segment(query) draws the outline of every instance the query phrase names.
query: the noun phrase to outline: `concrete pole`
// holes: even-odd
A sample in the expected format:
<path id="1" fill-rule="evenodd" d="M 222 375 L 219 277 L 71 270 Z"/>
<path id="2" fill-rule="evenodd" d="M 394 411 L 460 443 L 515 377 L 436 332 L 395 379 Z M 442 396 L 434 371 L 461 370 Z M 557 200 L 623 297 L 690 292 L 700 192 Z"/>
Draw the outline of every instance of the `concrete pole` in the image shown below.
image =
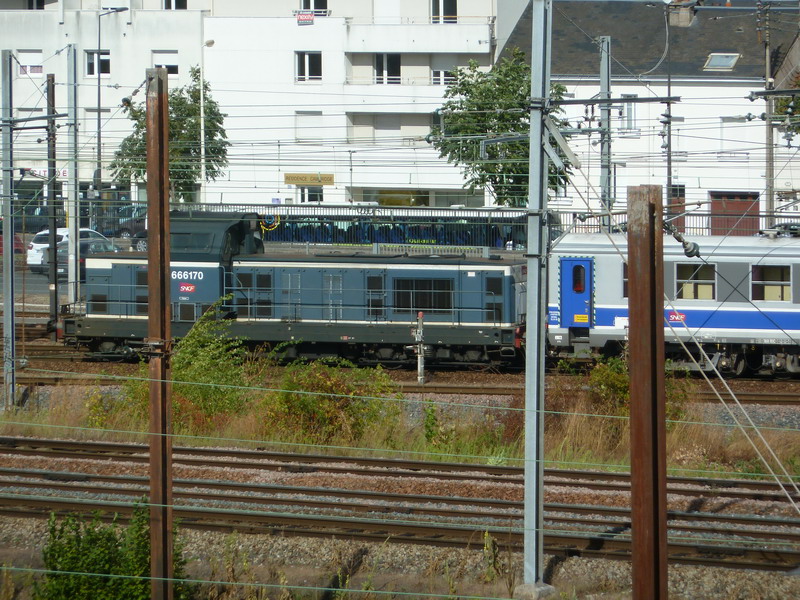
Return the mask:
<path id="1" fill-rule="evenodd" d="M 55 93 L 55 74 L 48 74 L 46 86 L 47 109 L 48 113 L 47 126 L 48 172 L 46 183 L 46 195 L 48 206 L 49 220 L 48 271 L 49 283 L 51 332 L 52 340 L 57 341 L 57 325 L 59 314 L 59 299 L 57 267 L 57 242 L 56 231 L 58 224 L 56 206 L 56 154 Z"/>
<path id="2" fill-rule="evenodd" d="M 610 212 L 613 206 L 613 200 L 611 190 L 611 106 L 608 102 L 601 104 L 600 134 L 601 138 L 601 168 L 600 177 L 602 214 L 601 219 L 602 229 L 609 232 L 611 225 L 611 219 Z M 600 46 L 601 61 L 600 72 L 600 99 L 611 99 L 610 79 L 611 67 L 610 53 L 611 37 L 601 35 L 598 39 Z"/>
<path id="3" fill-rule="evenodd" d="M 0 106 L 0 119 L 2 119 L 2 137 L 0 151 L 2 166 L 2 214 L 4 223 L 3 250 L 3 339 L 4 410 L 13 410 L 16 394 L 16 367 L 14 287 L 13 220 L 12 204 L 13 200 L 13 168 L 12 123 L 12 53 L 8 50 L 2 50 L 0 57 L 2 64 L 0 68 L 2 80 L 2 102 Z"/>
<path id="4" fill-rule="evenodd" d="M 201 200 L 202 204 L 206 202 L 206 159 L 205 136 L 205 100 L 204 59 L 205 48 L 213 46 L 215 42 L 212 38 L 205 41 L 201 48 L 200 65 L 200 159 L 200 174 Z"/>
<path id="5" fill-rule="evenodd" d="M 68 246 L 68 257 L 67 300 L 71 307 L 80 299 L 79 265 L 79 230 L 80 226 L 78 140 L 78 108 L 77 49 L 75 44 L 69 44 L 67 50 L 67 103 L 68 121 L 70 129 L 68 136 L 69 173 L 68 182 L 67 225 L 69 229 Z"/>
<path id="6" fill-rule="evenodd" d="M 765 142 L 766 152 L 765 177 L 765 210 L 767 214 L 766 227 L 771 227 L 775 221 L 774 215 L 775 209 L 774 178 L 774 131 L 772 117 L 774 110 L 774 96 L 765 95 L 766 105 L 766 138 Z M 769 10 L 765 11 L 765 89 L 771 91 L 774 87 L 774 81 L 772 77 L 769 19 Z"/>
<path id="7" fill-rule="evenodd" d="M 527 293 L 526 299 L 525 418 L 524 513 L 523 559 L 524 563 L 523 584 L 514 591 L 515 597 L 528 599 L 545 597 L 553 593 L 553 588 L 543 582 L 543 464 L 544 400 L 545 290 L 547 259 L 547 241 L 544 214 L 547 208 L 547 188 L 548 162 L 543 147 L 544 125 L 546 102 L 550 94 L 550 58 L 552 7 L 551 0 L 532 0 L 531 84 L 530 138 L 528 216 Z"/>

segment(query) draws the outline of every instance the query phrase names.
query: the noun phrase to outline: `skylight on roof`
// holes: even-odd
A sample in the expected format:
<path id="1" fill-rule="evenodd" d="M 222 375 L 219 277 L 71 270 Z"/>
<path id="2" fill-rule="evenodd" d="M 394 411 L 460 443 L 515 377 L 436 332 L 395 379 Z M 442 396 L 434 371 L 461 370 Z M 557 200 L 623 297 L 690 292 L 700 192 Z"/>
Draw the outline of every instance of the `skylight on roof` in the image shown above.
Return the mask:
<path id="1" fill-rule="evenodd" d="M 703 68 L 704 71 L 732 71 L 741 55 L 738 53 L 710 53 Z"/>

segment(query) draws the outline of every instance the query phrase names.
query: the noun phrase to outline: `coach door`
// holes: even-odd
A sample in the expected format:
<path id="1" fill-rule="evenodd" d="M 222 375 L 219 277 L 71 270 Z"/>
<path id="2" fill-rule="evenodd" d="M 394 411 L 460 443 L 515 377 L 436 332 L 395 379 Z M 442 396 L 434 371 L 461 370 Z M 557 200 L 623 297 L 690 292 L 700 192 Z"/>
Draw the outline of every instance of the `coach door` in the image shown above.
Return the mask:
<path id="1" fill-rule="evenodd" d="M 593 258 L 560 258 L 560 303 L 561 327 L 578 327 L 589 328 L 593 326 Z"/>

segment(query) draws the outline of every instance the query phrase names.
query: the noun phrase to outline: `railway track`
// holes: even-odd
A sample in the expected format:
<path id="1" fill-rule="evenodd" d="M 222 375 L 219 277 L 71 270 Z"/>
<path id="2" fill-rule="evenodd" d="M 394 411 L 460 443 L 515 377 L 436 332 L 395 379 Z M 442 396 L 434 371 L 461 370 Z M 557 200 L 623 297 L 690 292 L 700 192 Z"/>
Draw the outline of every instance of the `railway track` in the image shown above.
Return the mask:
<path id="1" fill-rule="evenodd" d="M 522 550 L 522 503 L 504 500 L 387 493 L 358 490 L 302 487 L 199 479 L 174 479 L 175 515 L 184 527 L 217 530 L 370 541 L 480 548 L 487 533 L 503 548 Z M 682 512 L 672 512 L 668 515 L 671 537 L 668 549 L 672 562 L 779 571 L 790 570 L 800 563 L 798 520 Z M 20 517 L 47 517 L 50 512 L 129 514 L 135 501 L 147 494 L 147 477 L 1 468 L 0 475 L 5 492 L 0 495 L 0 513 Z M 559 555 L 630 559 L 630 511 L 624 508 L 547 503 L 545 507 L 545 551 Z M 385 477 L 398 477 L 406 474 L 387 472 Z"/>
<path id="2" fill-rule="evenodd" d="M 335 456 L 279 452 L 262 449 L 251 450 L 223 448 L 173 446 L 173 464 L 231 469 L 252 469 L 302 473 L 329 473 L 368 476 L 385 476 L 388 471 L 417 479 L 432 477 L 443 480 L 460 480 L 522 484 L 524 468 L 516 466 L 440 462 L 356 456 Z M 148 462 L 148 447 L 142 444 L 111 442 L 82 441 L 2 436 L 0 440 L 0 453 L 65 458 L 87 458 L 144 463 Z M 667 480 L 667 493 L 719 499 L 788 502 L 787 496 L 774 481 L 716 479 L 669 476 Z M 601 491 L 629 491 L 629 474 L 578 470 L 545 469 L 545 484 L 579 487 Z"/>
<path id="3" fill-rule="evenodd" d="M 400 391 L 406 394 L 496 396 L 519 396 L 525 393 L 524 387 L 516 384 L 508 385 L 494 385 L 421 384 L 406 382 L 401 382 L 397 384 Z M 104 376 L 93 373 L 67 373 L 50 374 L 20 371 L 16 379 L 20 385 L 42 386 L 51 385 L 119 385 L 123 377 Z M 28 346 L 24 355 L 31 361 L 42 361 L 49 360 L 56 361 L 79 362 L 85 359 L 80 352 L 67 349 L 57 344 Z M 737 392 L 736 397 L 742 404 L 756 404 L 782 406 L 800 404 L 800 396 L 795 393 L 765 392 Z M 705 390 L 695 392 L 692 399 L 698 402 L 717 402 L 718 398 L 715 392 Z M 730 402 L 731 396 L 726 392 L 720 392 L 723 399 Z"/>

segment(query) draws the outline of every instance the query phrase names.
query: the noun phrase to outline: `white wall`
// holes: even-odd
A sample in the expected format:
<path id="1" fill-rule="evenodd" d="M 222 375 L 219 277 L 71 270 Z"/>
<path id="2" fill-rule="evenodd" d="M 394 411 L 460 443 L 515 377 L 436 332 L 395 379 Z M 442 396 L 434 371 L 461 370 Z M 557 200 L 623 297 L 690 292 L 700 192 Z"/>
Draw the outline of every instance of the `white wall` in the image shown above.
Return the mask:
<path id="1" fill-rule="evenodd" d="M 672 82 L 671 95 L 680 97 L 681 101 L 672 105 L 672 184 L 686 186 L 686 204 L 702 204 L 694 210 L 707 213 L 710 192 L 745 192 L 760 194 L 764 208 L 766 154 L 765 149 L 766 124 L 756 116 L 764 111 L 765 101 L 750 102 L 745 96 L 764 85 L 757 82 L 730 82 L 724 88 L 707 84 Z M 621 165 L 616 168 L 617 206 L 624 208 L 626 201 L 626 187 L 646 184 L 667 186 L 667 155 L 661 144 L 667 139 L 659 135 L 664 126 L 660 121 L 667 107 L 662 102 L 635 105 L 637 132 L 622 130 L 623 121 L 616 107 L 612 112 L 612 160 Z M 577 189 L 568 190 L 567 198 L 556 201 L 558 205 L 581 212 L 586 210 L 586 197 L 594 208 L 599 207 L 600 145 L 590 143 L 600 140 L 598 133 L 573 135 L 569 144 L 583 162 L 583 169 L 572 177 Z M 775 191 L 800 188 L 795 150 L 777 149 L 775 157 Z M 655 82 L 648 86 L 631 84 L 612 84 L 612 98 L 626 94 L 638 94 L 641 98 L 667 96 L 665 84 Z M 591 98 L 600 91 L 596 85 L 566 82 L 568 91 L 578 98 Z M 585 114 L 583 108 L 567 107 L 566 115 L 574 126 Z M 598 127 L 600 122 L 584 122 L 583 127 Z M 757 117 L 749 122 L 744 118 L 748 113 Z M 776 143 L 781 141 L 780 134 L 776 134 Z M 599 118 L 600 112 L 598 107 L 594 114 Z"/>

